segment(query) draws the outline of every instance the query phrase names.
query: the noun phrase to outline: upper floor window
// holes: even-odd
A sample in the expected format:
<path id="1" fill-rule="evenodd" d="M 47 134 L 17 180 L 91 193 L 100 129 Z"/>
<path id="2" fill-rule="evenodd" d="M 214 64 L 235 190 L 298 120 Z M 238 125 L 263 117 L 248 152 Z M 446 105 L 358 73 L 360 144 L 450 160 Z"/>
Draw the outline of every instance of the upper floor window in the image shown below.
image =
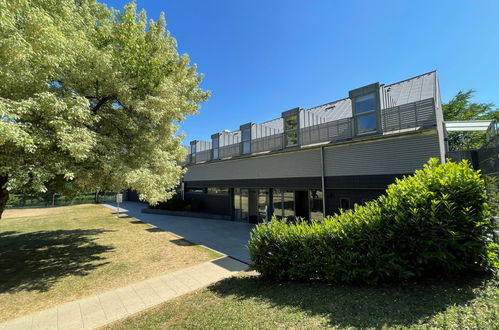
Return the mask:
<path id="1" fill-rule="evenodd" d="M 251 128 L 246 128 L 242 130 L 242 153 L 244 154 L 251 153 Z"/>
<path id="2" fill-rule="evenodd" d="M 218 159 L 219 157 L 219 137 L 213 137 L 212 140 L 212 159 Z"/>
<path id="3" fill-rule="evenodd" d="M 196 144 L 194 143 L 195 144 L 191 144 L 191 153 L 190 162 L 192 163 L 196 163 Z"/>
<path id="4" fill-rule="evenodd" d="M 377 106 L 376 97 L 374 93 L 369 94 L 357 97 L 354 100 L 354 113 L 356 134 L 360 134 L 372 132 L 377 130 Z"/>
<path id="5" fill-rule="evenodd" d="M 284 127 L 285 141 L 285 145 L 286 147 L 290 147 L 298 145 L 298 116 L 299 115 L 295 114 L 294 115 L 290 115 L 284 118 Z"/>

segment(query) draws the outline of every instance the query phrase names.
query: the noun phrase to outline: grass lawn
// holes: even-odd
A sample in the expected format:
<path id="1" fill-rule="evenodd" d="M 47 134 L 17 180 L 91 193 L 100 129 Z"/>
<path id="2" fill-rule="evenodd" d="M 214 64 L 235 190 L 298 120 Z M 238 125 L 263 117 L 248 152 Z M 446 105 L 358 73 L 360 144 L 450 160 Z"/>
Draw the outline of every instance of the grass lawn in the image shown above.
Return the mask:
<path id="1" fill-rule="evenodd" d="M 4 212 L 4 218 L 0 220 L 0 322 L 77 299 L 89 295 L 116 288 L 154 276 L 170 272 L 216 258 L 221 256 L 210 250 L 192 244 L 169 233 L 165 232 L 132 218 L 125 217 L 117 218 L 110 209 L 100 205 L 78 205 L 65 207 L 32 209 L 9 209 Z"/>
<path id="2" fill-rule="evenodd" d="M 497 279 L 411 284 L 373 287 L 359 286 L 343 286 L 322 284 L 288 283 L 281 284 L 259 279 L 253 273 L 247 273 L 241 276 L 230 278 L 137 315 L 110 325 L 109 329 L 162 329 L 166 328 L 193 329 L 257 328 L 261 329 L 288 328 L 300 329 L 329 328 L 412 328 L 497 329 L 499 325 L 499 291 Z"/>

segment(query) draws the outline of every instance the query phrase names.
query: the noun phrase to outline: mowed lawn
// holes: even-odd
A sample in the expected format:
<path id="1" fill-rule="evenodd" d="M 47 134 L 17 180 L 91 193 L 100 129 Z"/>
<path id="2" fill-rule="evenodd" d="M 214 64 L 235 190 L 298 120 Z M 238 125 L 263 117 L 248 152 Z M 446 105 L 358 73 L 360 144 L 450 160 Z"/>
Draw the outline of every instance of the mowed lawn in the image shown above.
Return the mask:
<path id="1" fill-rule="evenodd" d="M 388 284 L 375 287 L 329 285 L 322 283 L 279 283 L 263 280 L 253 273 L 247 273 L 217 283 L 207 288 L 202 289 L 126 319 L 110 325 L 107 329 L 251 329 L 315 329 L 320 328 L 353 329 L 361 328 L 374 329 L 404 329 L 408 328 L 425 329 L 499 329 L 499 291 L 497 279 L 492 278 L 486 279 L 446 281 L 435 281 L 426 283 Z"/>
<path id="2" fill-rule="evenodd" d="M 187 267 L 219 257 L 220 255 L 210 250 L 192 244 L 174 235 L 128 217 L 117 218 L 113 211 L 101 205 L 80 205 L 64 207 L 31 209 L 12 209 L 4 212 L 4 218 L 0 220 L 0 322 L 90 295 L 123 286 L 141 280 Z"/>

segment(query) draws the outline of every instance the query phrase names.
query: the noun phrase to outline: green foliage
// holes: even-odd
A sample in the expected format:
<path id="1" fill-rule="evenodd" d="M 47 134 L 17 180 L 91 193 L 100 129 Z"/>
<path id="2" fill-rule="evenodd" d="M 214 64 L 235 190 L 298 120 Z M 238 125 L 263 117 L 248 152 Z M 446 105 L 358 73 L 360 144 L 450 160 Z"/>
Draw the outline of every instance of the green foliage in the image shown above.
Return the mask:
<path id="1" fill-rule="evenodd" d="M 40 207 L 61 206 L 92 203 L 96 203 L 96 198 L 95 193 L 81 193 L 74 196 L 64 196 L 58 195 L 52 196 L 44 194 L 42 195 L 33 195 L 33 196 L 18 194 L 11 194 L 6 206 L 8 208 Z M 98 198 L 98 203 L 116 202 L 116 192 L 100 192 Z"/>
<path id="2" fill-rule="evenodd" d="M 469 90 L 466 92 L 459 91 L 456 96 L 447 103 L 442 105 L 443 114 L 446 121 L 461 120 L 487 120 L 492 119 L 499 120 L 499 112 L 493 103 L 477 103 L 471 102 L 471 99 L 474 95 L 475 91 Z M 483 146 L 486 141 L 486 136 L 484 132 L 448 132 L 449 150 L 468 150 L 477 149 Z"/>
<path id="3" fill-rule="evenodd" d="M 497 258 L 498 246 L 491 238 L 494 228 L 490 214 L 484 180 L 479 172 L 472 170 L 467 162 L 439 164 L 437 159 L 431 159 L 424 169 L 416 171 L 414 175 L 406 177 L 389 186 L 385 195 L 363 206 L 355 205 L 354 209 L 318 221 L 289 223 L 285 220 L 276 220 L 256 226 L 251 235 L 249 250 L 255 269 L 265 276 L 285 280 L 306 280 L 315 279 L 336 282 L 362 282 L 373 283 L 382 281 L 437 276 L 450 276 L 462 271 L 481 271 L 499 267 Z"/>
<path id="4" fill-rule="evenodd" d="M 178 124 L 188 115 L 197 113 L 200 103 L 207 99 L 208 93 L 198 88 L 202 78 L 186 56 L 177 54 L 175 39 L 169 35 L 163 15 L 156 21 L 148 21 L 144 11 L 137 13 L 134 2 L 127 5 L 122 12 L 111 9 L 95 0 L 65 0 L 57 1 L 35 0 L 0 0 L 0 128 L 0 178 L 9 178 L 6 187 L 9 191 L 30 194 L 57 192 L 68 194 L 83 191 L 117 191 L 129 188 L 138 191 L 140 198 L 152 203 L 170 198 L 184 170 L 177 164 L 185 159 L 186 151 L 181 146 L 183 135 L 176 136 Z"/>

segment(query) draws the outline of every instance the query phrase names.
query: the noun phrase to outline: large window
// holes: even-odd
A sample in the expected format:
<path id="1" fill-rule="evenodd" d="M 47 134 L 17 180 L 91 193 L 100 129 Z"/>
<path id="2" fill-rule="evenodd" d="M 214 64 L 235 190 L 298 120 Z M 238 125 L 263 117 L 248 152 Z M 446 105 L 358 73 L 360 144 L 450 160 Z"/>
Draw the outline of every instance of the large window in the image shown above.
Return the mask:
<path id="1" fill-rule="evenodd" d="M 221 195 L 227 195 L 229 194 L 229 190 L 230 189 L 226 188 L 211 187 L 207 189 L 208 194 Z"/>
<path id="2" fill-rule="evenodd" d="M 219 159 L 219 136 L 217 136 L 212 138 L 212 159 Z"/>
<path id="3" fill-rule="evenodd" d="M 311 191 L 310 189 L 310 197 L 309 195 L 310 203 L 310 219 L 315 219 L 319 220 L 324 218 L 323 210 L 323 195 L 321 190 L 316 189 L 312 189 Z"/>
<path id="4" fill-rule="evenodd" d="M 376 97 L 374 93 L 369 94 L 357 97 L 354 99 L 355 123 L 356 134 L 361 134 L 373 132 L 377 130 L 377 106 Z"/>
<path id="5" fill-rule="evenodd" d="M 240 220 L 247 221 L 248 219 L 249 212 L 248 197 L 248 193 L 249 195 L 248 189 L 235 188 L 234 191 L 234 204 L 235 218 L 236 220 Z"/>
<path id="6" fill-rule="evenodd" d="M 291 218 L 289 217 L 294 217 L 295 213 L 294 206 L 294 190 L 286 190 L 274 189 L 273 200 L 274 215 L 279 218 L 284 217 Z"/>
<path id="7" fill-rule="evenodd" d="M 288 147 L 297 146 L 298 144 L 298 116 L 299 115 L 295 114 L 294 115 L 290 115 L 284 118 L 284 126 L 285 142 L 285 146 Z"/>
<path id="8" fill-rule="evenodd" d="M 190 163 L 196 163 L 196 144 L 194 143 L 195 144 L 191 144 L 191 156 Z"/>
<path id="9" fill-rule="evenodd" d="M 242 153 L 245 154 L 251 153 L 251 128 L 246 128 L 242 130 Z"/>
<path id="10" fill-rule="evenodd" d="M 281 218 L 283 213 L 282 198 L 282 194 L 283 194 L 282 190 L 278 189 L 274 189 L 273 198 L 273 205 L 274 215 L 279 218 Z"/>

